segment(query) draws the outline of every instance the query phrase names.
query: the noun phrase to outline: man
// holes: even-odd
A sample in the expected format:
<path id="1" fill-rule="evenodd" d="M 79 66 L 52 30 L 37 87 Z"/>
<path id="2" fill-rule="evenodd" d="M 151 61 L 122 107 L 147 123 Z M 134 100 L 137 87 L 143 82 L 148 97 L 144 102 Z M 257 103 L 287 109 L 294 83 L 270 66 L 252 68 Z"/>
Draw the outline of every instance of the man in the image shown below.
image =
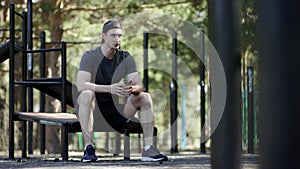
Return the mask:
<path id="1" fill-rule="evenodd" d="M 77 76 L 77 85 L 79 94 L 78 99 L 78 116 L 81 126 L 85 144 L 85 148 L 83 162 L 96 161 L 95 148 L 92 142 L 93 121 L 94 99 L 98 107 L 103 116 L 110 126 L 120 133 L 128 123 L 137 124 L 137 122 L 131 120 L 138 110 L 140 114 L 140 124 L 143 130 L 143 133 L 145 146 L 142 153 L 142 161 L 165 161 L 169 159 L 166 156 L 161 154 L 153 145 L 154 114 L 152 100 L 150 95 L 144 91 L 143 85 L 140 77 L 137 71 L 134 59 L 128 52 L 120 50 L 119 48 L 122 38 L 123 29 L 120 22 L 116 20 L 110 20 L 103 25 L 102 36 L 102 45 L 85 52 L 82 57 L 79 70 Z M 125 103 L 118 103 L 119 97 L 128 99 Z M 127 78 L 128 84 L 124 84 L 121 79 L 125 77 Z"/>

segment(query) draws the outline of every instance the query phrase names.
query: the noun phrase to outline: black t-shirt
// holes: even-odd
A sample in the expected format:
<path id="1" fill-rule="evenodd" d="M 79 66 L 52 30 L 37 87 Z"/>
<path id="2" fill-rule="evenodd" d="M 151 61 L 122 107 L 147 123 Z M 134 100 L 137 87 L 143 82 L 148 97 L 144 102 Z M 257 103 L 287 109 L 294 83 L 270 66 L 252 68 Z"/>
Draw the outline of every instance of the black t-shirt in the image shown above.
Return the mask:
<path id="1" fill-rule="evenodd" d="M 93 83 L 98 84 L 104 85 L 108 85 L 119 82 L 125 75 L 132 73 L 137 71 L 135 62 L 132 56 L 126 51 L 121 50 L 117 50 L 116 54 L 114 55 L 113 59 L 109 59 L 105 57 L 101 50 L 100 46 L 85 52 L 82 57 L 79 70 L 86 71 L 91 73 L 91 79 Z M 112 95 L 109 93 L 96 93 L 96 100 L 101 102 L 112 101 Z"/>

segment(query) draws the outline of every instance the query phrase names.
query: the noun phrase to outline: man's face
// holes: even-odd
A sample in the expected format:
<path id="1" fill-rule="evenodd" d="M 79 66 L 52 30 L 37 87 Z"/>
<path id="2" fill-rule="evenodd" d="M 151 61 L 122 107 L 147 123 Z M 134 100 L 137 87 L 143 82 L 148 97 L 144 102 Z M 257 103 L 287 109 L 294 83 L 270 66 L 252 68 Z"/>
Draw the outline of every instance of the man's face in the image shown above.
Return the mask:
<path id="1" fill-rule="evenodd" d="M 116 49 L 119 48 L 122 38 L 122 31 L 123 33 L 122 29 L 112 29 L 110 30 L 105 33 L 103 33 L 102 37 L 104 41 L 104 44 L 108 46 L 110 48 Z"/>

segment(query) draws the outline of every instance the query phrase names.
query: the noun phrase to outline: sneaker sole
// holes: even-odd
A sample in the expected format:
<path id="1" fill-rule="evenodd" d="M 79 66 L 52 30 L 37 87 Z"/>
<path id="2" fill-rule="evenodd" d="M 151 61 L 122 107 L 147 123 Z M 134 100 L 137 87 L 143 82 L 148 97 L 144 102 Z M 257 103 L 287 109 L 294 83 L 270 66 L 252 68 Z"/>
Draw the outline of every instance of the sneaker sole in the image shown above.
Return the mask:
<path id="1" fill-rule="evenodd" d="M 94 162 L 98 161 L 96 160 L 82 160 L 83 163 Z"/>
<path id="2" fill-rule="evenodd" d="M 147 162 L 151 162 L 162 161 L 164 160 L 164 158 L 160 158 L 156 159 L 148 157 L 143 157 L 142 156 L 141 161 Z"/>

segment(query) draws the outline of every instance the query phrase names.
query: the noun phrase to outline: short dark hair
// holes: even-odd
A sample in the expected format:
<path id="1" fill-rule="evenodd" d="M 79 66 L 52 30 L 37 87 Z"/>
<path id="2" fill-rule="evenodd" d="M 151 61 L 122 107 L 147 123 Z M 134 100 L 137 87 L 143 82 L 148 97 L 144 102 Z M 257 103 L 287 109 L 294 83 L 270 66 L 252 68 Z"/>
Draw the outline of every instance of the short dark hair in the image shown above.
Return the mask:
<path id="1" fill-rule="evenodd" d="M 110 20 L 106 22 L 105 22 L 103 26 L 102 32 L 105 33 L 112 29 L 116 29 L 117 28 L 122 29 L 122 25 L 120 21 L 116 20 Z"/>

